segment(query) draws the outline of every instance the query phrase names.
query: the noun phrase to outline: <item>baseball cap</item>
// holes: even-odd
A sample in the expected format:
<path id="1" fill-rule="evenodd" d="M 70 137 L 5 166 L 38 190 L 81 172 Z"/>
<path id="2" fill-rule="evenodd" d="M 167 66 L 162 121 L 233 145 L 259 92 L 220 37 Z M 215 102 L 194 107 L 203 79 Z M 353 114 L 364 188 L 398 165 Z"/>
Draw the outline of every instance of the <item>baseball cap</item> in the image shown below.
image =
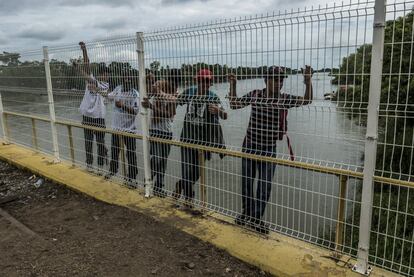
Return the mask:
<path id="1" fill-rule="evenodd" d="M 199 71 L 196 76 L 196 79 L 207 79 L 211 80 L 213 79 L 213 75 L 211 71 L 207 69 L 203 69 L 199 70 Z"/>

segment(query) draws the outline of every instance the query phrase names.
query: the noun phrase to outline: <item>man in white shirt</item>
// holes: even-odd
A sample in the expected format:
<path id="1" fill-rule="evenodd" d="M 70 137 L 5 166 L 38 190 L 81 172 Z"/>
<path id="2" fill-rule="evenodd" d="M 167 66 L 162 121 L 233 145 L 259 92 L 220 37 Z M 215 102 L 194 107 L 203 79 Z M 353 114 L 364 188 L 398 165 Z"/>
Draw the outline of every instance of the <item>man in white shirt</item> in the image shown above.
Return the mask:
<path id="1" fill-rule="evenodd" d="M 129 133 L 135 133 L 136 131 L 135 118 L 139 111 L 139 92 L 134 88 L 136 79 L 133 75 L 131 70 L 125 70 L 122 74 L 122 85 L 117 86 L 107 97 L 114 102 L 112 126 L 113 130 Z M 113 134 L 112 136 L 111 149 L 110 173 L 105 178 L 109 178 L 117 173 L 119 165 L 119 157 L 121 142 L 123 141 L 126 149 L 126 153 L 128 164 L 128 174 L 126 178 L 128 184 L 135 181 L 138 171 L 137 167 L 136 148 L 136 139 L 128 136 Z"/>
<path id="2" fill-rule="evenodd" d="M 81 48 L 84 62 L 83 67 L 80 67 L 76 64 L 74 64 L 82 74 L 86 81 L 85 93 L 80 106 L 80 111 L 82 115 L 82 124 L 88 126 L 97 127 L 105 129 L 105 106 L 103 96 L 106 96 L 109 88 L 107 67 L 104 64 L 99 66 L 95 73 L 97 77 L 92 74 L 87 51 L 86 46 L 84 42 L 80 42 L 79 44 Z M 103 171 L 104 162 L 107 156 L 107 149 L 105 146 L 105 132 L 88 129 L 84 128 L 84 132 L 85 144 L 86 162 L 88 170 L 92 172 L 93 156 L 93 145 L 94 135 L 96 138 L 98 159 L 97 160 L 99 173 Z"/>

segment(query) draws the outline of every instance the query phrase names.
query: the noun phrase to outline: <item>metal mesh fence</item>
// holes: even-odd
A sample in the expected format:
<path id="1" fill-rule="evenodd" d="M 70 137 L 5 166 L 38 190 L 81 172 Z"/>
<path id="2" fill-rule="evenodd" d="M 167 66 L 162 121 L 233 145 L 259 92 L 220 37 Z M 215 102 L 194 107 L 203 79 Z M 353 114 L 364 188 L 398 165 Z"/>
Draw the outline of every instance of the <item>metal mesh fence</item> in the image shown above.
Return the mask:
<path id="1" fill-rule="evenodd" d="M 143 34 L 143 49 L 139 49 L 140 37 L 135 35 L 49 48 L 48 54 L 53 98 L 48 97 L 44 58 L 40 51 L 16 54 L 4 53 L 0 70 L 0 87 L 3 105 L 3 135 L 9 140 L 44 152 L 53 153 L 50 104 L 54 107 L 57 143 L 60 158 L 85 167 L 92 173 L 119 180 L 130 187 L 150 187 L 155 196 L 173 199 L 181 209 L 212 211 L 234 218 L 235 223 L 262 233 L 275 231 L 355 257 L 358 253 L 361 207 L 363 201 L 362 188 L 368 115 L 374 12 L 374 1 L 352 1 L 345 4 L 268 14 L 154 31 Z M 387 4 L 383 66 L 378 114 L 378 138 L 374 188 L 369 262 L 406 275 L 414 274 L 413 250 L 414 244 L 413 157 L 414 153 L 412 73 L 413 23 L 413 1 L 396 1 Z M 144 52 L 141 60 L 136 50 Z M 145 74 L 138 69 L 145 64 Z"/>

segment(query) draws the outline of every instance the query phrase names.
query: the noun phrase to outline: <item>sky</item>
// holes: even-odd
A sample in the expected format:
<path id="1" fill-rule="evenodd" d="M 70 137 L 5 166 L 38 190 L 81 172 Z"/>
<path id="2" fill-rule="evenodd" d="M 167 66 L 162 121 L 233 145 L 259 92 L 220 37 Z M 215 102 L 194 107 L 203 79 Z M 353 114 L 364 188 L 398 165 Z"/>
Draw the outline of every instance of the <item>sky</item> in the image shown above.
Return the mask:
<path id="1" fill-rule="evenodd" d="M 0 0 L 0 51 L 8 50 L 37 49 L 44 45 L 50 46 L 74 43 L 81 40 L 89 41 L 121 34 L 132 34 L 138 31 L 145 31 L 175 26 L 205 22 L 217 19 L 231 18 L 265 13 L 282 10 L 287 10 L 321 5 L 332 4 L 332 1 L 320 0 L 234 0 L 151 0 L 146 1 L 132 0 L 73 0 L 69 1 L 61 0 Z"/>

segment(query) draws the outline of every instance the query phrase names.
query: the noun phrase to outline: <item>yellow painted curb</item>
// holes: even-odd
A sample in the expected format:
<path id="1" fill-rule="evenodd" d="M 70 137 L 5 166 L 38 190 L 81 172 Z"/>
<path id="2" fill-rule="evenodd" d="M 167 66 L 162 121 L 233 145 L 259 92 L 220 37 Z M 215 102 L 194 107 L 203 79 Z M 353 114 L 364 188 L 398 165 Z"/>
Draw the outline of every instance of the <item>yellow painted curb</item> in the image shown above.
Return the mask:
<path id="1" fill-rule="evenodd" d="M 72 167 L 69 163 L 63 162 L 56 164 L 52 164 L 53 157 L 35 152 L 26 148 L 12 144 L 8 145 L 0 144 L 0 158 L 19 167 L 23 168 L 75 190 L 83 193 L 101 201 L 129 208 L 153 217 L 158 220 L 169 224 L 204 241 L 211 243 L 217 247 L 226 250 L 232 255 L 248 263 L 258 267 L 277 276 L 303 276 L 310 277 L 316 276 L 362 276 L 351 271 L 346 263 L 336 262 L 330 258 L 331 252 L 308 243 L 293 239 L 273 233 L 268 239 L 223 221 L 220 216 L 214 217 L 209 216 L 201 217 L 195 217 L 172 207 L 171 203 L 165 200 L 157 198 L 147 199 L 137 192 L 110 181 L 106 181 L 101 177 L 89 174 L 83 169 L 76 167 Z M 371 276 L 399 276 L 381 269 L 375 268 Z"/>

